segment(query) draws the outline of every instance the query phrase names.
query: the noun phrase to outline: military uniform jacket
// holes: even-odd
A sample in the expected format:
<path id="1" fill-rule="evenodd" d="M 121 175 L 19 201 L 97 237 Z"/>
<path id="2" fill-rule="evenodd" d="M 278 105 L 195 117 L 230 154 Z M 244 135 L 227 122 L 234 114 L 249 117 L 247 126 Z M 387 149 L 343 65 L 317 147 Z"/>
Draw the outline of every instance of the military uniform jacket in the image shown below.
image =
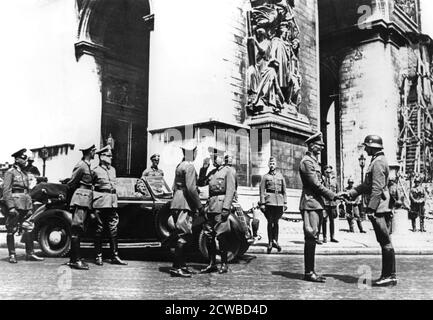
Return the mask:
<path id="1" fill-rule="evenodd" d="M 338 193 L 338 187 L 336 179 L 333 177 L 328 178 L 327 176 L 323 177 L 323 178 L 325 182 L 325 187 L 335 193 Z M 325 198 L 324 201 L 324 205 L 327 207 L 337 207 L 337 202 L 333 200 L 329 200 Z"/>
<path id="2" fill-rule="evenodd" d="M 360 204 L 361 202 L 361 196 L 357 196 L 354 200 L 346 200 L 344 201 L 347 205 L 356 206 Z M 349 193 L 355 189 L 353 188 L 348 188 L 348 187 L 344 189 L 344 192 Z"/>
<path id="3" fill-rule="evenodd" d="M 303 159 L 301 161 L 299 169 L 301 179 L 303 186 L 302 194 L 300 201 L 300 211 L 307 211 L 324 210 L 324 198 L 331 200 L 336 197 L 335 193 L 325 187 L 323 179 L 321 167 L 316 159 L 312 155 L 310 152 L 307 152 Z"/>
<path id="4" fill-rule="evenodd" d="M 274 171 L 273 173 L 270 172 L 263 176 L 260 186 L 260 204 L 268 206 L 284 206 L 287 204 L 286 189 L 286 185 L 285 180 L 282 174 L 278 172 Z"/>
<path id="5" fill-rule="evenodd" d="M 388 189 L 389 167 L 383 152 L 380 152 L 373 156 L 372 160 L 367 170 L 364 183 L 356 187 L 348 193 L 353 198 L 364 193 L 365 199 L 366 207 L 371 210 L 377 213 L 383 213 L 392 212 L 389 206 L 390 198 L 390 194 Z"/>
<path id="6" fill-rule="evenodd" d="M 164 176 L 164 174 L 162 170 L 151 167 L 143 171 L 142 176 L 142 177 L 153 176 Z"/>
<path id="7" fill-rule="evenodd" d="M 411 204 L 411 211 L 418 211 L 424 206 L 425 202 L 425 192 L 424 188 L 420 185 L 420 186 L 412 188 L 410 191 L 410 195 L 409 196 Z"/>
<path id="8" fill-rule="evenodd" d="M 236 180 L 234 172 L 232 168 L 227 166 L 222 166 L 218 168 L 213 170 L 209 175 L 208 185 L 209 189 L 209 197 L 207 205 L 207 212 L 214 213 L 222 213 L 223 209 L 230 211 L 233 202 L 236 190 Z"/>
<path id="9" fill-rule="evenodd" d="M 33 207 L 31 198 L 29 194 L 29 178 L 26 172 L 21 170 L 18 166 L 15 165 L 7 171 L 4 176 L 3 189 L 3 198 L 9 210 L 14 208 L 20 210 L 31 210 Z"/>
<path id="10" fill-rule="evenodd" d="M 173 188 L 173 199 L 171 203 L 171 209 L 180 210 L 185 210 L 194 211 L 199 209 L 202 207 L 198 191 L 197 184 L 197 174 L 194 166 L 192 162 L 187 161 L 183 161 L 176 167 L 175 174 L 175 178 Z"/>
<path id="11" fill-rule="evenodd" d="M 92 177 L 94 186 L 92 207 L 95 209 L 110 208 L 118 208 L 118 197 L 116 191 L 116 171 L 114 167 L 110 166 L 110 168 L 101 165 L 92 170 Z"/>
<path id="12" fill-rule="evenodd" d="M 85 161 L 81 159 L 73 169 L 72 177 L 68 183 L 69 188 L 74 192 L 69 206 L 79 206 L 84 207 L 91 208 L 93 194 L 92 189 L 92 175 L 90 166 L 90 162 Z"/>

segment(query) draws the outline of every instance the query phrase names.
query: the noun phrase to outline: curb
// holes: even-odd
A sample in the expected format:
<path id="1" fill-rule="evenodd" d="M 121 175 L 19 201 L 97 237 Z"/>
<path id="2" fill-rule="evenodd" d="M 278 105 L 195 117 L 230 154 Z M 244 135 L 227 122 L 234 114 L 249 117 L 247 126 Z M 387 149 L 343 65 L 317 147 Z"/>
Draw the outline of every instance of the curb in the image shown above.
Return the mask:
<path id="1" fill-rule="evenodd" d="M 316 249 L 316 256 L 339 255 L 382 255 L 379 244 L 377 248 L 349 248 L 327 249 Z M 250 247 L 246 254 L 253 254 L 274 255 L 304 255 L 304 248 L 283 249 L 280 253 L 276 252 L 270 253 L 272 254 L 267 254 L 266 248 L 258 248 Z M 397 249 L 396 247 L 395 252 L 396 255 L 433 255 L 433 248 L 426 249 L 408 248 L 403 248 Z"/>

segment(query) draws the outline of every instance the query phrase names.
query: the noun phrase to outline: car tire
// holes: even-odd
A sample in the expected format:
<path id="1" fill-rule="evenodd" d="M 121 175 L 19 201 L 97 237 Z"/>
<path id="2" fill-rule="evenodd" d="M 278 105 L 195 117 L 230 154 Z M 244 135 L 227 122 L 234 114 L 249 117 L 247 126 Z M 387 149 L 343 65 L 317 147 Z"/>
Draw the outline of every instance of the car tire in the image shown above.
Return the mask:
<path id="1" fill-rule="evenodd" d="M 156 229 L 158 235 L 161 239 L 163 241 L 170 237 L 171 232 L 172 234 L 173 227 L 170 223 L 169 219 L 170 215 L 170 203 L 167 203 L 157 212 L 155 217 Z"/>
<path id="2" fill-rule="evenodd" d="M 47 257 L 63 257 L 67 255 L 70 250 L 71 240 L 71 236 L 70 227 L 67 222 L 60 218 L 51 219 L 44 221 L 42 225 L 39 229 L 38 236 L 38 241 L 41 249 Z"/>
<path id="3" fill-rule="evenodd" d="M 241 249 L 241 243 L 238 238 L 235 234 L 231 234 L 230 237 L 229 241 L 230 245 L 231 245 L 229 250 L 228 251 L 228 262 L 234 261 L 237 256 L 238 256 Z M 198 242 L 198 244 L 199 250 L 203 257 L 207 259 L 209 259 L 208 251 L 207 249 L 206 242 L 206 238 L 202 229 L 199 235 Z M 217 260 L 220 260 L 218 244 L 218 240 L 217 243 Z"/>

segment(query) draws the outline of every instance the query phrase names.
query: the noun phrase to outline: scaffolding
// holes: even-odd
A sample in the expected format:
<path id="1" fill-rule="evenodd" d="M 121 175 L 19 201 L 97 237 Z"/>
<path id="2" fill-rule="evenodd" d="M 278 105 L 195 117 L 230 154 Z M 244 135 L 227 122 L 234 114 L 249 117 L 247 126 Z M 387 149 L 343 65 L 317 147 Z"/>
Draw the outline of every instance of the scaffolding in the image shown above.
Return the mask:
<path id="1" fill-rule="evenodd" d="M 424 177 L 425 181 L 433 181 L 433 166 L 432 159 L 433 143 L 432 90 L 433 80 L 431 72 L 432 70 L 426 47 L 420 44 L 415 51 L 417 59 L 415 70 L 411 74 L 403 75 L 401 85 L 401 101 L 399 111 L 400 133 L 398 139 L 400 149 L 399 158 L 401 165 L 401 173 L 405 176 L 413 177 L 417 175 Z"/>

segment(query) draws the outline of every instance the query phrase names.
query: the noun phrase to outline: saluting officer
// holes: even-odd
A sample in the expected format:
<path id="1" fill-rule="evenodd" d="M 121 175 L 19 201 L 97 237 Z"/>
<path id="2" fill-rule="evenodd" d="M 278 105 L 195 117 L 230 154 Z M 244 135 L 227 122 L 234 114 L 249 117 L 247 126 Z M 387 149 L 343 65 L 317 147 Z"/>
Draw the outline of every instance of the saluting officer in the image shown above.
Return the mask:
<path id="1" fill-rule="evenodd" d="M 330 200 L 334 200 L 338 199 L 337 194 L 325 187 L 321 167 L 319 163 L 319 156 L 325 145 L 322 139 L 322 134 L 319 132 L 308 138 L 305 142 L 309 148 L 301 162 L 299 169 L 303 187 L 300 203 L 300 211 L 302 215 L 305 240 L 304 251 L 305 273 L 304 280 L 314 282 L 325 282 L 326 278 L 315 273 L 315 258 L 316 238 L 318 234 L 320 226 L 320 222 L 323 217 L 324 206 L 324 198 Z"/>
<path id="2" fill-rule="evenodd" d="M 425 211 L 425 202 L 426 196 L 425 191 L 421 184 L 421 178 L 417 176 L 414 180 L 414 187 L 411 188 L 409 197 L 410 199 L 410 207 L 409 216 L 412 222 L 412 231 L 416 233 L 416 220 L 419 216 L 420 222 L 420 232 L 426 232 L 424 227 Z"/>
<path id="3" fill-rule="evenodd" d="M 26 155 L 26 149 L 22 149 L 11 155 L 15 159 L 15 164 L 4 174 L 3 194 L 3 198 L 8 209 L 6 216 L 7 243 L 9 254 L 9 263 L 17 263 L 16 256 L 14 235 L 21 225 L 23 232 L 22 240 L 25 242 L 26 250 L 26 260 L 31 261 L 41 261 L 45 259 L 38 257 L 34 254 L 33 232 L 34 223 L 28 219 L 33 210 L 32 200 L 29 194 L 29 178 L 27 173 L 24 169 L 26 165 L 27 156 Z"/>
<path id="4" fill-rule="evenodd" d="M 158 154 L 153 154 L 150 158 L 150 159 L 152 163 L 151 167 L 143 171 L 142 176 L 142 177 L 151 176 L 164 176 L 164 174 L 162 170 L 158 168 L 158 167 L 160 160 L 160 155 Z"/>
<path id="5" fill-rule="evenodd" d="M 356 187 L 347 194 L 353 199 L 362 194 L 365 194 L 366 213 L 372 224 L 378 241 L 382 249 L 382 270 L 381 277 L 373 283 L 377 286 L 397 285 L 395 261 L 395 254 L 390 235 L 390 227 L 392 219 L 392 210 L 390 207 L 390 195 L 388 187 L 389 181 L 389 167 L 383 151 L 383 143 L 382 138 L 376 135 L 368 135 L 365 139 L 363 144 L 368 155 L 371 156 L 371 162 L 367 170 L 364 183 Z"/>
<path id="6" fill-rule="evenodd" d="M 70 204 L 72 215 L 71 238 L 71 245 L 70 260 L 68 264 L 71 268 L 82 270 L 88 270 L 89 268 L 85 262 L 81 260 L 80 253 L 80 238 L 85 229 L 85 222 L 88 212 L 92 208 L 93 188 L 91 168 L 91 161 L 94 157 L 96 149 L 95 145 L 80 150 L 83 154 L 82 158 L 73 169 L 72 176 L 68 183 L 69 190 L 73 193 Z"/>
<path id="7" fill-rule="evenodd" d="M 260 186 L 260 208 L 267 220 L 267 225 L 268 241 L 267 254 L 271 253 L 272 247 L 276 248 L 281 253 L 281 247 L 278 243 L 279 227 L 279 220 L 282 216 L 287 205 L 286 187 L 285 178 L 281 173 L 276 171 L 276 160 L 274 156 L 269 159 L 269 172 L 263 176 Z"/>
<path id="8" fill-rule="evenodd" d="M 197 173 L 193 163 L 197 154 L 197 148 L 190 145 L 186 145 L 182 148 L 183 154 L 183 158 L 181 163 L 176 167 L 175 174 L 175 178 L 173 188 L 173 199 L 170 206 L 171 212 L 170 220 L 172 219 L 175 226 L 176 241 L 173 266 L 170 270 L 171 276 L 178 277 L 190 277 L 194 272 L 188 268 L 185 262 L 184 251 L 184 247 L 191 240 L 192 234 L 192 224 L 194 212 L 198 211 L 203 215 L 203 208 L 200 199 L 197 186 Z"/>
<path id="9" fill-rule="evenodd" d="M 233 169 L 227 166 L 224 166 L 222 153 L 215 149 L 214 150 L 213 164 L 215 169 L 211 171 L 207 177 L 206 181 L 202 181 L 201 185 L 208 184 L 209 194 L 205 216 L 206 216 L 206 221 L 203 226 L 204 233 L 206 240 L 206 244 L 210 261 L 208 266 L 200 271 L 202 273 L 210 273 L 218 271 L 221 274 L 229 272 L 227 264 L 228 260 L 228 241 L 225 236 L 230 230 L 230 223 L 228 219 L 236 190 L 236 179 Z M 216 264 L 216 240 L 218 240 L 221 259 L 221 266 L 219 271 Z"/>
<path id="10" fill-rule="evenodd" d="M 111 264 L 126 265 L 128 264 L 122 261 L 118 255 L 117 228 L 119 217 L 116 211 L 118 205 L 118 201 L 116 189 L 116 169 L 111 165 L 112 159 L 112 154 L 110 146 L 107 146 L 95 152 L 95 153 L 99 155 L 99 165 L 92 172 L 92 176 L 94 187 L 92 207 L 95 209 L 96 225 L 94 246 L 95 246 L 96 255 L 95 264 L 102 266 L 103 264 L 102 253 L 102 236 L 104 228 L 104 224 L 108 226 L 110 240 L 111 258 Z"/>

